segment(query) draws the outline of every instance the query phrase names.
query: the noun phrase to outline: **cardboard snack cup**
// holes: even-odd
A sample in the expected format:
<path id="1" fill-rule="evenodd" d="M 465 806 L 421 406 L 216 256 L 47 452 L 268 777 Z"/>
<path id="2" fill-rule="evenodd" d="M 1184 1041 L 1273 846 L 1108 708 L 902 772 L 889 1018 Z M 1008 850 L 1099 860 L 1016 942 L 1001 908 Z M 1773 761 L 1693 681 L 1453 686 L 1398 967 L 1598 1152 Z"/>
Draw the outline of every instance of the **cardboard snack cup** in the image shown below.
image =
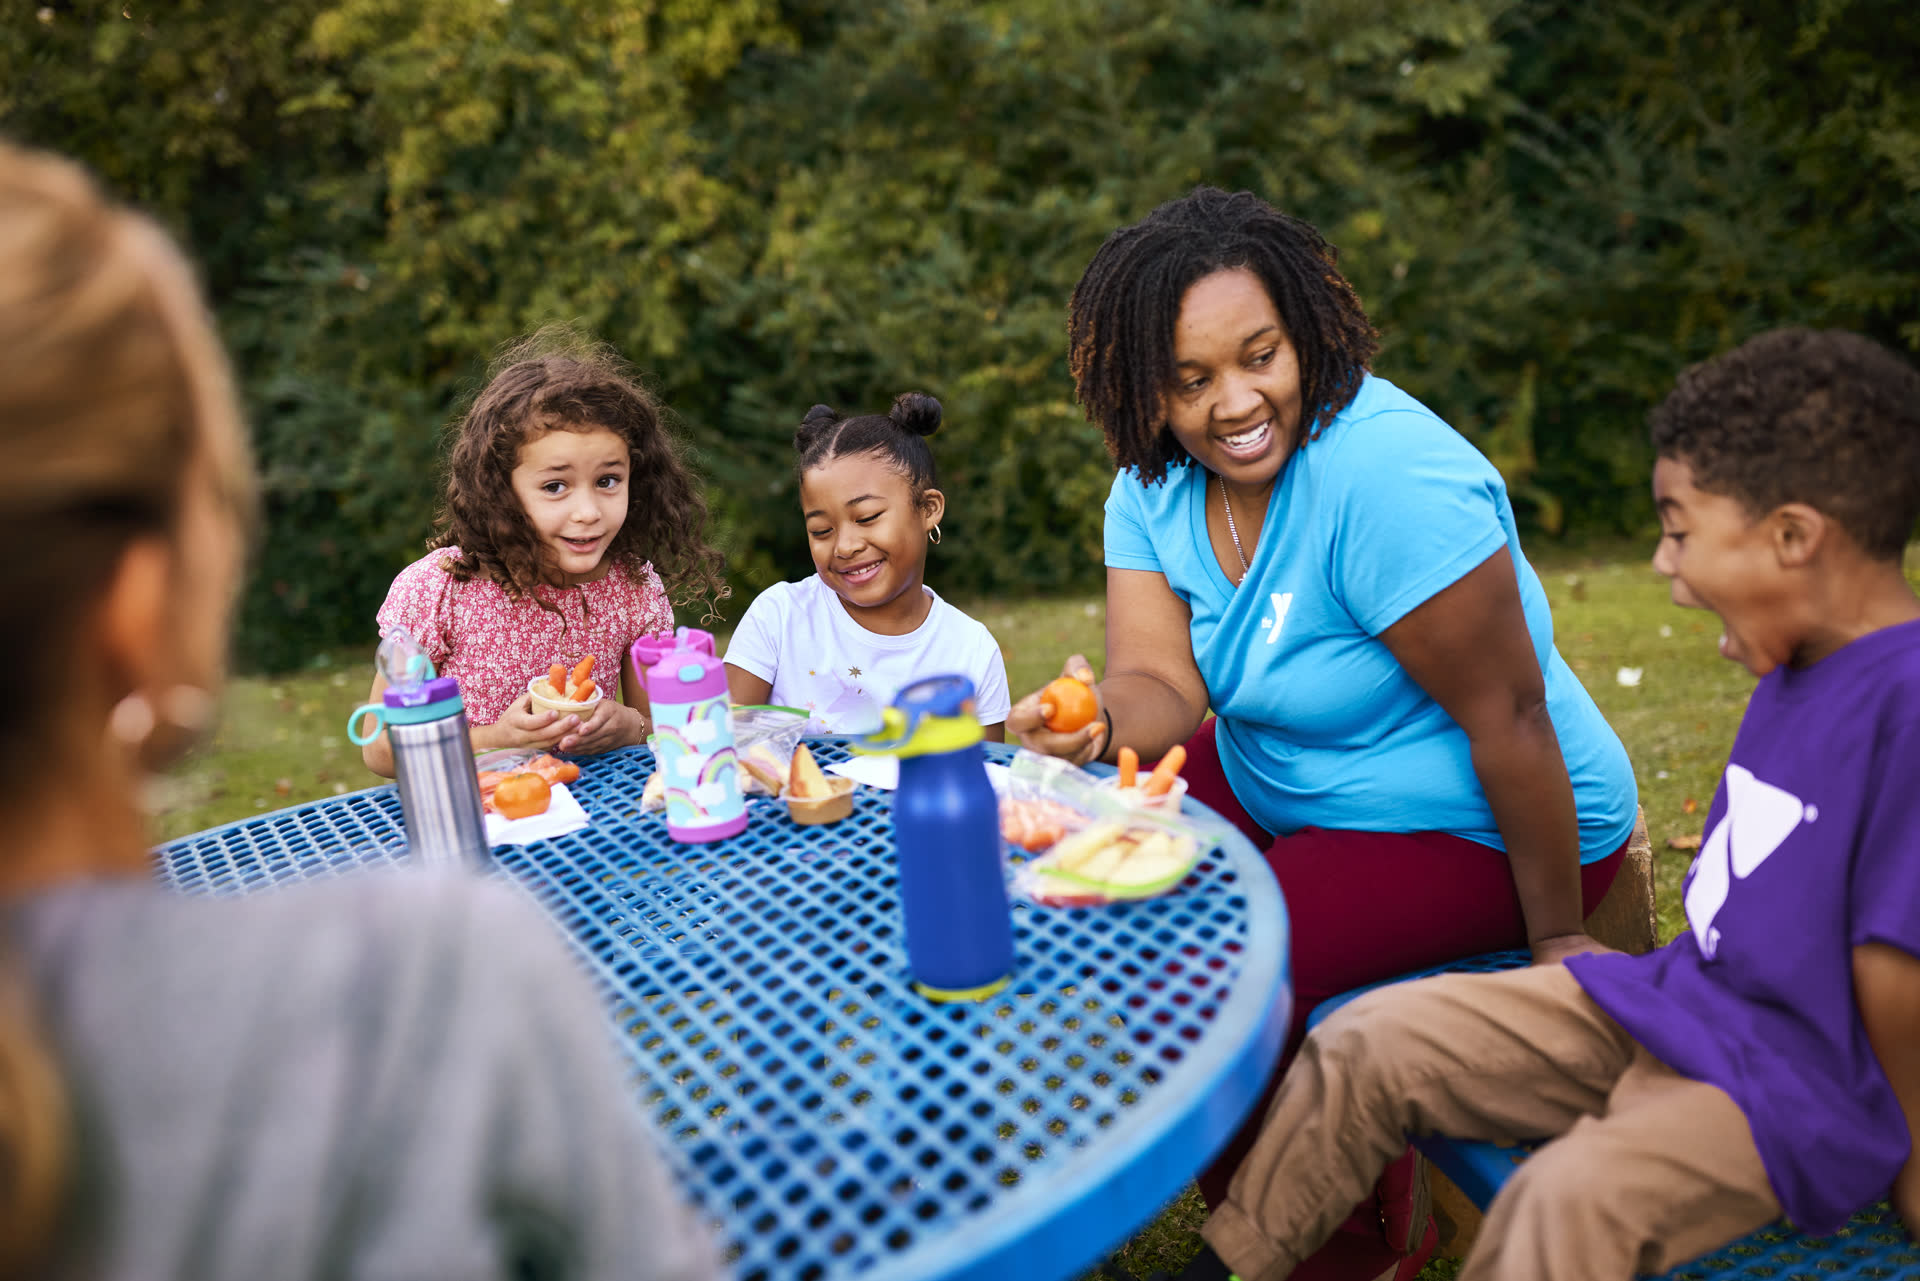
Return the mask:
<path id="1" fill-rule="evenodd" d="M 835 775 L 827 778 L 830 793 L 823 797 L 796 797 L 783 793 L 791 819 L 800 825 L 817 825 L 835 822 L 849 817 L 853 808 L 856 783 L 853 779 Z"/>
<path id="2" fill-rule="evenodd" d="M 528 689 L 533 708 L 537 711 L 550 711 L 563 715 L 577 715 L 584 721 L 603 697 L 605 692 L 596 685 L 593 697 L 585 702 L 574 702 L 556 696 L 547 675 L 540 675 L 529 682 Z"/>

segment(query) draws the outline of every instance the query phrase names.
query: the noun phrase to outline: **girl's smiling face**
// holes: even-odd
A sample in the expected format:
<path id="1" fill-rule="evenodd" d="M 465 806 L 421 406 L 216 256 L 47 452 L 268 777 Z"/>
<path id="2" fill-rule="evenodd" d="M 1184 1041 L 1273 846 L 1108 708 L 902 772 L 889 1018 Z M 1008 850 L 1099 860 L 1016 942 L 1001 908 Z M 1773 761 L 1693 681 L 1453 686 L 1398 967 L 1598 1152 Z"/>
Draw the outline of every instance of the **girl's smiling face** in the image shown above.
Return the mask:
<path id="1" fill-rule="evenodd" d="M 512 489 L 535 532 L 550 566 L 567 585 L 597 580 L 607 572 L 606 552 L 623 526 L 628 514 L 630 458 L 626 442 L 610 429 L 594 428 L 588 430 L 554 429 L 522 444 L 511 478 Z"/>
<path id="2" fill-rule="evenodd" d="M 938 490 L 925 490 L 917 504 L 908 479 L 882 454 L 871 452 L 835 457 L 801 476 L 800 491 L 811 556 L 822 578 L 852 610 L 875 610 L 905 599 L 908 608 L 919 608 L 929 537 L 944 512 L 944 498 Z"/>

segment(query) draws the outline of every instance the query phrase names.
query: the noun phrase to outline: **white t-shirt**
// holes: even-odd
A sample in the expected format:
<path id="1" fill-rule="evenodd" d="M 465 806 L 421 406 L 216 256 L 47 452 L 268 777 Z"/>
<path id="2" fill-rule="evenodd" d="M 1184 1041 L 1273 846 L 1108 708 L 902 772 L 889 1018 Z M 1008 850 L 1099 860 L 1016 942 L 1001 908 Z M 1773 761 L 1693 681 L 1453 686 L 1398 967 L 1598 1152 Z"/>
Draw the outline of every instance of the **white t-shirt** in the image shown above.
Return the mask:
<path id="1" fill-rule="evenodd" d="M 1004 665 L 996 640 L 985 626 L 923 587 L 933 604 L 921 626 L 904 635 L 882 635 L 865 629 L 849 615 L 839 597 L 816 574 L 800 582 L 775 584 L 751 603 L 729 642 L 724 661 L 772 684 L 771 703 L 806 710 L 814 717 L 810 732 L 865 733 L 880 728 L 882 709 L 890 704 L 900 688 L 921 678 L 955 673 L 973 682 L 978 719 L 986 726 L 1005 721 L 1011 703 Z"/>

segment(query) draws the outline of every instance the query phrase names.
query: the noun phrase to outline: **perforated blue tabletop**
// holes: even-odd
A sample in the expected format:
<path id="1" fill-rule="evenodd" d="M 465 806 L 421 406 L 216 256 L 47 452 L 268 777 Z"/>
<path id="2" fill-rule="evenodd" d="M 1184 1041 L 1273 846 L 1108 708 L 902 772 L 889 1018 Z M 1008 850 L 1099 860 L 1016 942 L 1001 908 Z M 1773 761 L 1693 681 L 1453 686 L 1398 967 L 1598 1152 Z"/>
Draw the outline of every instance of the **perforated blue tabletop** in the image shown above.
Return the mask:
<path id="1" fill-rule="evenodd" d="M 1236 835 L 1169 897 L 1101 908 L 1014 907 L 1018 969 L 1010 989 L 979 1005 L 934 1006 L 907 987 L 891 845 L 890 794 L 861 787 L 853 817 L 828 827 L 795 826 L 776 801 L 754 800 L 746 833 L 708 846 L 673 843 L 660 816 L 637 809 L 652 757 L 639 748 L 587 761 L 573 790 L 594 820 L 588 829 L 553 840 L 495 851 L 499 871 L 525 887 L 564 926 L 600 984 L 636 1069 L 636 1088 L 685 1184 L 717 1228 L 741 1279 L 1069 1278 L 1087 1270 L 1157 1213 L 1226 1142 L 1255 1101 L 1279 1049 L 1290 1006 L 1287 917 L 1276 885 L 1252 845 Z M 385 787 L 282 811 L 180 839 L 157 851 L 160 878 L 187 892 L 238 894 L 405 857 L 398 797 Z M 846 758 L 845 748 L 829 743 L 816 752 L 825 764 Z"/>

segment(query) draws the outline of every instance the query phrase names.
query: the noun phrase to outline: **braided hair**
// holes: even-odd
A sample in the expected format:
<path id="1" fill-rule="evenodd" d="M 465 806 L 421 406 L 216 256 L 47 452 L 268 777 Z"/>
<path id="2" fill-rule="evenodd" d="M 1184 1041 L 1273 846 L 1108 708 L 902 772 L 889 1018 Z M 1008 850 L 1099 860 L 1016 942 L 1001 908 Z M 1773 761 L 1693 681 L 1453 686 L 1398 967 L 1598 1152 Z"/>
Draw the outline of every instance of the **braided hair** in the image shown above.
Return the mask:
<path id="1" fill-rule="evenodd" d="M 1221 270 L 1249 269 L 1268 291 L 1299 361 L 1302 403 L 1311 414 L 1302 442 L 1313 440 L 1354 397 L 1378 347 L 1378 337 L 1350 283 L 1336 270 L 1337 252 L 1310 224 L 1281 212 L 1252 194 L 1204 186 L 1158 207 L 1139 223 L 1113 231 L 1092 259 L 1072 294 L 1068 324 L 1070 369 L 1087 418 L 1100 426 L 1116 464 L 1152 484 L 1191 459 L 1166 428 L 1162 397 L 1175 382 L 1173 338 L 1184 295 L 1198 281 Z"/>
<path id="2" fill-rule="evenodd" d="M 802 479 L 810 471 L 842 457 L 871 453 L 881 455 L 907 480 L 915 506 L 924 509 L 927 492 L 936 487 L 935 461 L 926 439 L 941 426 L 943 410 L 939 401 L 926 393 L 906 392 L 896 397 L 888 413 L 845 417 L 829 406 L 817 403 L 809 410 L 795 433 L 796 475 Z"/>

